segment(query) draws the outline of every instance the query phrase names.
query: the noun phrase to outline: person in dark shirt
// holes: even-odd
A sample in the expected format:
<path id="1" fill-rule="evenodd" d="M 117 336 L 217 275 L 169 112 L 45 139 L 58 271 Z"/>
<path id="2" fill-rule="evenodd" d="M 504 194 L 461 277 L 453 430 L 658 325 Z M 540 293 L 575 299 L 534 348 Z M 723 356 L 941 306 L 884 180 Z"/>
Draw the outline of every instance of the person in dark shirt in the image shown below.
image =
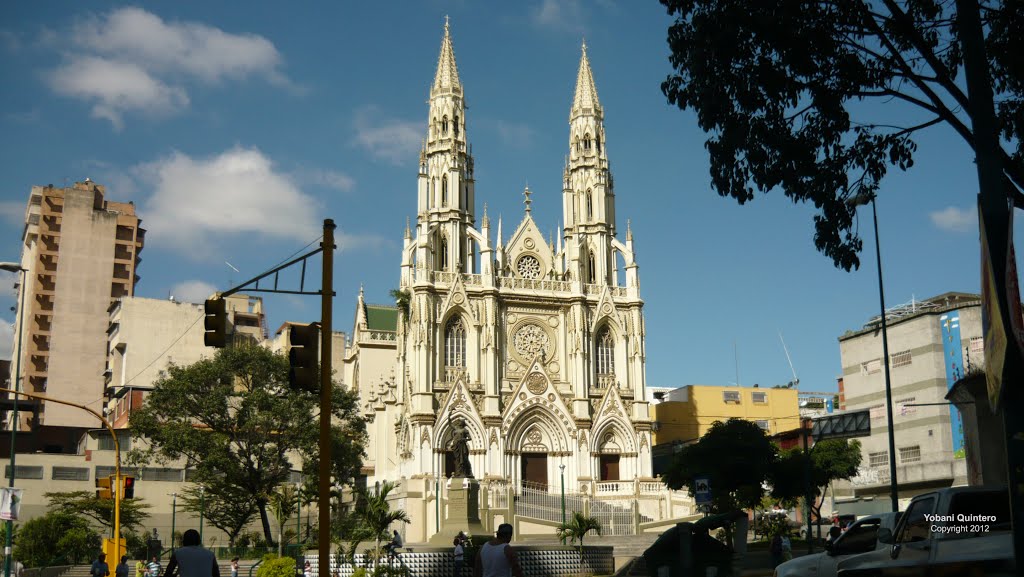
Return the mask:
<path id="1" fill-rule="evenodd" d="M 182 547 L 175 550 L 172 554 L 164 577 L 220 577 L 219 567 L 214 553 L 200 546 L 200 537 L 198 531 L 189 528 L 182 536 Z"/>

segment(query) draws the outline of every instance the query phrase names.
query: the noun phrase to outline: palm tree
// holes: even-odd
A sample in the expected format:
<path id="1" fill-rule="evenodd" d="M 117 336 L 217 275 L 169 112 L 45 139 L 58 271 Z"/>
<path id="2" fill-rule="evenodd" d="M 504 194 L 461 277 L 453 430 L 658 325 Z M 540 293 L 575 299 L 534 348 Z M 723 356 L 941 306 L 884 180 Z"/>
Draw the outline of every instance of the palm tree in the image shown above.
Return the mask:
<path id="1" fill-rule="evenodd" d="M 287 484 L 282 484 L 269 496 L 268 501 L 273 514 L 277 520 L 278 524 L 278 555 L 283 557 L 283 549 L 284 541 L 283 528 L 284 524 L 296 511 L 298 500 L 297 492 L 294 486 Z"/>
<path id="2" fill-rule="evenodd" d="M 601 524 L 595 517 L 588 517 L 583 513 L 579 511 L 574 511 L 571 520 L 559 525 L 557 529 L 557 536 L 564 541 L 570 539 L 579 541 L 580 562 L 581 568 L 583 564 L 583 541 L 586 534 L 592 530 L 601 536 Z"/>
<path id="3" fill-rule="evenodd" d="M 365 527 L 375 539 L 375 547 L 374 551 L 375 559 L 374 568 L 375 572 L 379 559 L 382 539 L 387 538 L 390 526 L 396 522 L 411 523 L 409 517 L 403 509 L 392 510 L 388 501 L 388 496 L 391 491 L 396 488 L 397 484 L 384 480 L 375 491 L 371 492 L 365 489 L 359 489 L 362 505 L 357 511 L 357 515 Z"/>

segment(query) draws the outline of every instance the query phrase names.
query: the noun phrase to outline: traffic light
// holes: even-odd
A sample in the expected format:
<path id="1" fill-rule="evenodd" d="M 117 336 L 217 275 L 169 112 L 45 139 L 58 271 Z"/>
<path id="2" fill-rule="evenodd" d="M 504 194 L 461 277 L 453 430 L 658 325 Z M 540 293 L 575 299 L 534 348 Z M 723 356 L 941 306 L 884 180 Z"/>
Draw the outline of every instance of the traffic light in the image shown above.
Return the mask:
<path id="1" fill-rule="evenodd" d="M 134 499 L 135 479 L 133 476 L 126 476 L 122 478 L 123 486 L 122 499 Z"/>
<path id="2" fill-rule="evenodd" d="M 289 358 L 290 367 L 289 376 L 289 385 L 294 390 L 302 390 L 314 392 L 318 389 L 318 381 L 319 373 L 317 369 L 319 345 L 319 327 L 313 323 L 308 325 L 291 325 L 289 339 L 290 343 Z"/>
<path id="3" fill-rule="evenodd" d="M 204 305 L 205 315 L 205 327 L 204 344 L 209 347 L 224 348 L 226 344 L 227 326 L 227 321 L 226 302 L 220 298 L 206 300 Z"/>
<path id="4" fill-rule="evenodd" d="M 95 479 L 96 493 L 96 497 L 102 499 L 112 499 L 113 495 L 111 489 L 111 481 L 112 477 L 98 477 Z"/>

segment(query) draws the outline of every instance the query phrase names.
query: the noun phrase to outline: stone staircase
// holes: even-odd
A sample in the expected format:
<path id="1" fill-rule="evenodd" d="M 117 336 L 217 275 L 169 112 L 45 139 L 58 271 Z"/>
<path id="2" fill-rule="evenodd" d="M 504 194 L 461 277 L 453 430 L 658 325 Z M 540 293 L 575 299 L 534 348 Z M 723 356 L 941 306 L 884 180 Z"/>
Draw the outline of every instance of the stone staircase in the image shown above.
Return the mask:
<path id="1" fill-rule="evenodd" d="M 617 577 L 624 577 L 633 575 L 646 577 L 647 573 L 643 558 L 643 552 L 659 537 L 660 533 L 645 533 L 640 535 L 624 536 L 606 536 L 588 535 L 584 540 L 585 546 L 597 546 L 612 547 Z M 555 537 L 529 537 L 513 542 L 513 545 L 518 544 L 534 546 L 560 546 L 561 542 L 556 538 Z"/>

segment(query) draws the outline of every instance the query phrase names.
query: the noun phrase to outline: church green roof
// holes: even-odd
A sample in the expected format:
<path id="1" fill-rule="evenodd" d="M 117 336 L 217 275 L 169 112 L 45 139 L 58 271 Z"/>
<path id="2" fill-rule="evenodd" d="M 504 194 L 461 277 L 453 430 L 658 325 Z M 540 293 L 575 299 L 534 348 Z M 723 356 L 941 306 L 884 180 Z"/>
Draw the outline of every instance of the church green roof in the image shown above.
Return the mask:
<path id="1" fill-rule="evenodd" d="M 372 330 L 397 331 L 398 308 L 391 306 L 366 304 L 366 310 L 367 328 Z"/>

